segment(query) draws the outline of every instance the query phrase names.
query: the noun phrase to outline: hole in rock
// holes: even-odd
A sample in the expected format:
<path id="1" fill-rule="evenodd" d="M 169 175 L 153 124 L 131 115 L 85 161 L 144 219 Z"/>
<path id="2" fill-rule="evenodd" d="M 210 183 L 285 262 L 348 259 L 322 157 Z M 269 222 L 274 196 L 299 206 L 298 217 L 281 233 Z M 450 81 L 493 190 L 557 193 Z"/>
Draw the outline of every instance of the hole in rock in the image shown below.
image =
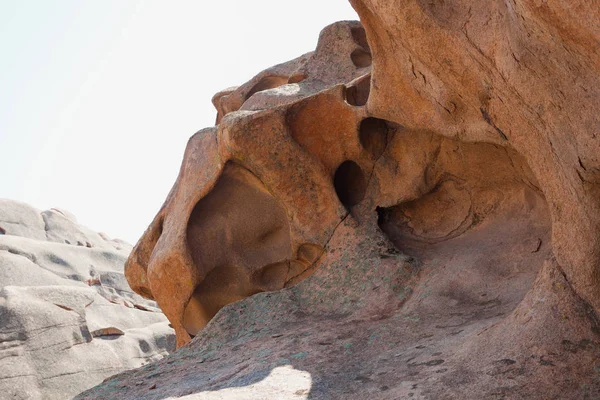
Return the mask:
<path id="1" fill-rule="evenodd" d="M 155 234 L 153 237 L 154 242 L 155 241 L 158 241 L 163 232 L 164 220 L 164 218 L 161 218 L 158 222 L 156 229 Z"/>
<path id="2" fill-rule="evenodd" d="M 352 85 L 347 87 L 345 92 L 346 98 L 347 103 L 354 106 L 363 106 L 367 103 L 370 92 L 370 74 L 369 74 L 355 80 Z"/>
<path id="3" fill-rule="evenodd" d="M 513 150 L 483 143 L 465 143 L 427 133 L 399 131 L 395 135 L 391 145 L 398 164 L 392 168 L 402 171 L 402 180 L 394 183 L 400 186 L 399 194 L 413 189 L 411 199 L 390 207 L 376 207 L 379 226 L 399 251 L 419 259 L 421 271 L 428 278 L 416 284 L 408 307 L 414 307 L 413 312 L 422 317 L 421 327 L 415 328 L 452 334 L 473 324 L 492 324 L 510 314 L 531 288 L 542 265 L 551 258 L 551 222 L 546 201 L 525 159 Z"/>
<path id="4" fill-rule="evenodd" d="M 187 241 L 194 267 L 203 278 L 197 285 L 191 299 L 185 309 L 184 325 L 189 334 L 196 334 L 224 306 L 259 292 L 284 288 L 287 278 L 289 260 L 293 258 L 288 218 L 285 210 L 279 200 L 272 195 L 255 175 L 240 165 L 230 162 L 225 167 L 214 188 L 196 204 L 190 216 L 187 228 Z M 269 274 L 262 273 L 268 269 Z"/>
<path id="5" fill-rule="evenodd" d="M 370 66 L 372 62 L 372 58 L 371 53 L 361 48 L 354 50 L 351 54 L 351 59 L 354 65 L 358 67 L 359 68 L 363 68 L 368 67 Z"/>
<path id="6" fill-rule="evenodd" d="M 363 199 L 366 191 L 367 182 L 360 166 L 353 161 L 347 160 L 340 165 L 335 172 L 334 181 L 334 186 L 338 197 L 344 206 L 348 208 L 357 204 Z"/>
<path id="7" fill-rule="evenodd" d="M 353 27 L 355 28 L 351 28 L 351 32 L 354 42 L 364 48 L 362 49 L 369 50 L 370 48 L 367 39 L 366 30 L 362 27 Z"/>
<path id="8" fill-rule="evenodd" d="M 2 235 L 6 234 L 6 230 L 4 228 L 0 227 L 0 235 Z"/>
<path id="9" fill-rule="evenodd" d="M 296 73 L 298 74 L 293 74 L 293 75 L 289 77 L 287 83 L 298 83 L 306 79 L 307 77 L 308 76 L 302 73 Z"/>
<path id="10" fill-rule="evenodd" d="M 383 153 L 387 145 L 389 128 L 385 120 L 370 117 L 361 121 L 359 129 L 359 139 L 362 146 L 375 158 L 379 158 Z"/>
<path id="11" fill-rule="evenodd" d="M 288 83 L 288 76 L 265 76 L 257 83 L 252 87 L 246 96 L 246 100 L 256 93 L 262 91 L 275 88 Z"/>

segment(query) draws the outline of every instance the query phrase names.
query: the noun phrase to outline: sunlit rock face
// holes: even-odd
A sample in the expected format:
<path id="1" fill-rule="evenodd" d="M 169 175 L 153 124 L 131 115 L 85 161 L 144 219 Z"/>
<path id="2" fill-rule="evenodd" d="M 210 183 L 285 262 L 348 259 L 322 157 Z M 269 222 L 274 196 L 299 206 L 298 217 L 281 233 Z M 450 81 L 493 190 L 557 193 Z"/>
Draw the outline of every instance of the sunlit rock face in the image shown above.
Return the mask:
<path id="1" fill-rule="evenodd" d="M 594 7 L 587 3 L 515 1 L 443 2 L 351 0 L 363 23 L 341 22 L 324 29 L 315 52 L 262 72 L 245 85 L 218 93 L 213 100 L 218 112 L 216 127 L 200 131 L 189 140 L 179 177 L 164 206 L 134 249 L 125 273 L 136 292 L 155 299 L 174 325 L 180 347 L 196 335 L 194 341 L 167 359 L 125 375 L 84 394 L 80 398 L 161 398 L 255 386 L 282 364 L 311 374 L 310 398 L 594 398 L 600 396 L 600 381 L 597 375 L 600 245 L 600 142 L 596 106 L 600 98 L 600 27 Z"/>
<path id="2" fill-rule="evenodd" d="M 176 329 L 178 345 L 186 344 L 224 306 L 259 292 L 278 290 L 301 281 L 318 267 L 320 259 L 325 256 L 325 246 L 338 225 L 364 196 L 368 180 L 392 133 L 384 120 L 369 124 L 364 106 L 369 90 L 370 55 L 363 28 L 357 21 L 332 24 L 323 30 L 316 51 L 264 71 L 245 85 L 219 93 L 212 99 L 218 111 L 217 126 L 197 132 L 189 141 L 180 174 L 165 204 L 134 250 L 126 266 L 126 274 L 133 290 L 157 301 Z"/>
<path id="3" fill-rule="evenodd" d="M 99 383 L 108 376 L 161 358 L 174 348 L 174 334 L 167 321 L 154 302 L 145 299 L 130 290 L 123 273 L 124 263 L 131 249 L 129 244 L 92 231 L 78 224 L 74 216 L 64 210 L 54 209 L 41 212 L 30 206 L 16 201 L 0 199 L 0 399 L 67 399 Z"/>

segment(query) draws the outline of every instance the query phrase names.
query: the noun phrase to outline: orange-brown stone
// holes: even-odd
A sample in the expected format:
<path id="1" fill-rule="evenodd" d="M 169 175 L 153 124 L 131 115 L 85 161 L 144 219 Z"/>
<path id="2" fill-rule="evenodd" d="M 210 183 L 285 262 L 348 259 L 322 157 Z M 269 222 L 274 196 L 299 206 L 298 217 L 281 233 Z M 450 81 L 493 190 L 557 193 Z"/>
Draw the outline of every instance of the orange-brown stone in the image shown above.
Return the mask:
<path id="1" fill-rule="evenodd" d="M 269 332 L 277 327 L 290 337 L 281 341 L 321 356 L 291 363 L 332 381 L 328 389 L 314 388 L 315 398 L 345 398 L 390 390 L 376 398 L 494 398 L 594 398 L 600 394 L 596 363 L 600 329 L 597 314 L 600 310 L 600 127 L 597 105 L 600 101 L 600 26 L 597 7 L 591 2 L 519 0 L 491 1 L 350 0 L 363 22 L 340 22 L 323 29 L 316 51 L 264 71 L 245 84 L 214 96 L 218 127 L 202 130 L 189 140 L 179 178 L 161 210 L 136 247 L 125 269 L 133 290 L 157 301 L 175 328 L 179 346 L 200 335 L 188 348 L 193 352 L 217 345 L 224 353 L 211 370 L 227 371 L 243 361 L 227 345 L 252 336 L 247 355 L 270 350 Z M 327 350 L 332 338 L 362 343 L 361 352 Z M 260 359 L 270 365 L 287 358 L 285 346 Z M 254 293 L 290 288 L 268 296 L 254 296 L 218 312 L 222 307 Z M 351 374 L 359 374 L 364 389 L 347 389 Z M 343 364 L 348 377 L 331 372 Z M 302 342 L 301 329 L 315 341 Z M 199 391 L 210 383 L 192 382 Z M 201 330 L 217 314 L 206 333 Z M 381 363 L 391 368 L 375 372 Z"/>

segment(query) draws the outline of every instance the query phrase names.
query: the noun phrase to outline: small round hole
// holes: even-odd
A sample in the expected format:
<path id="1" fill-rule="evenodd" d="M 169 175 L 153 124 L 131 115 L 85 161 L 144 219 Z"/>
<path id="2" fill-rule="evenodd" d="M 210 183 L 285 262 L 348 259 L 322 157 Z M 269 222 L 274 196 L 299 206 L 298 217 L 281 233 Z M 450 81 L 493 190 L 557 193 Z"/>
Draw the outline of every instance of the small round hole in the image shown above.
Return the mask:
<path id="1" fill-rule="evenodd" d="M 359 130 L 359 139 L 362 146 L 375 158 L 379 158 L 383 153 L 387 145 L 388 127 L 385 120 L 370 117 L 362 120 Z"/>
<path id="2" fill-rule="evenodd" d="M 358 67 L 359 68 L 363 68 L 368 67 L 370 66 L 372 62 L 372 58 L 371 53 L 361 48 L 358 48 L 351 53 L 351 59 L 354 65 Z"/>
<path id="3" fill-rule="evenodd" d="M 284 76 L 265 76 L 257 83 L 252 87 L 245 97 L 246 100 L 256 93 L 267 90 L 271 89 L 276 88 L 287 83 L 288 83 L 288 77 Z"/>
<path id="4" fill-rule="evenodd" d="M 366 50 L 369 50 L 369 46 L 365 29 L 362 27 L 353 27 L 355 28 L 351 28 L 351 32 L 353 39 L 355 42 Z"/>
<path id="5" fill-rule="evenodd" d="M 366 191 L 366 181 L 362 170 L 354 161 L 347 160 L 340 165 L 337 169 L 334 176 L 334 186 L 338 197 L 344 206 L 348 208 L 357 204 L 363 199 Z"/>
<path id="6" fill-rule="evenodd" d="M 345 92 L 346 96 L 346 100 L 348 104 L 355 106 L 363 106 L 367 103 L 370 91 L 370 74 L 356 80 L 352 82 L 352 85 L 347 87 Z"/>

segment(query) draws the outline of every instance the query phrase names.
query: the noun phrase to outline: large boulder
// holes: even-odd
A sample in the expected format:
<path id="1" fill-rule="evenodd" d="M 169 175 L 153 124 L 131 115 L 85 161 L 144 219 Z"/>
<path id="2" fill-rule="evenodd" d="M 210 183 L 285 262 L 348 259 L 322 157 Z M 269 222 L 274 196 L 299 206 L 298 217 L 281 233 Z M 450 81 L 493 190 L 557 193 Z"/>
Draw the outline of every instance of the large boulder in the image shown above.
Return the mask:
<path id="1" fill-rule="evenodd" d="M 0 397 L 14 399 L 66 399 L 100 382 L 112 374 L 162 358 L 174 347 L 174 336 L 167 320 L 154 303 L 132 292 L 124 277 L 123 265 L 132 247 L 122 241 L 110 239 L 79 225 L 71 214 L 56 209 L 41 212 L 23 203 L 1 199 L 0 205 L 0 314 Z"/>
<path id="2" fill-rule="evenodd" d="M 164 360 L 121 375 L 81 395 L 80 399 L 245 398 L 284 398 L 571 399 L 600 398 L 598 351 L 600 344 L 600 124 L 600 26 L 597 6 L 585 1 L 495 0 L 491 1 L 351 0 L 363 23 L 341 21 L 324 29 L 314 52 L 262 72 L 247 83 L 214 96 L 218 126 L 195 133 L 186 148 L 180 174 L 167 200 L 127 261 L 126 276 L 135 292 L 156 300 L 174 326 L 181 349 Z"/>

